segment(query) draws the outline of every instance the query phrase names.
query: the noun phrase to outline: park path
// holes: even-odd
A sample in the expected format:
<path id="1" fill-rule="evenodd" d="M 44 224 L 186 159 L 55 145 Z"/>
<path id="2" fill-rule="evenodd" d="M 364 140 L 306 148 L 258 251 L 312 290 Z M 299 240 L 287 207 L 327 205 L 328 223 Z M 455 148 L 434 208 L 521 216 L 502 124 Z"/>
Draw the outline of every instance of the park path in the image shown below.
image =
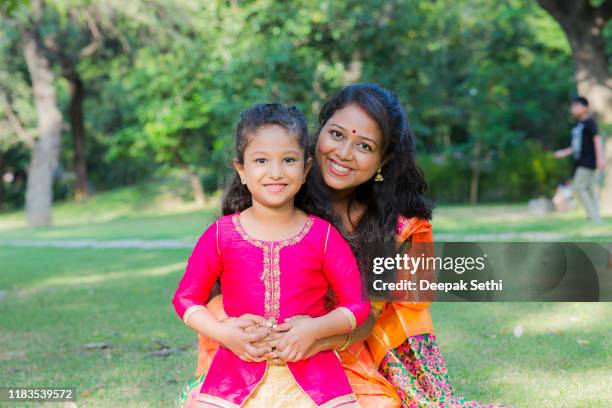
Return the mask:
<path id="1" fill-rule="evenodd" d="M 147 249 L 151 250 L 158 249 L 170 249 L 193 248 L 194 243 L 185 241 L 175 240 L 152 240 L 136 239 L 114 240 L 78 239 L 54 240 L 0 240 L 0 246 L 9 247 L 37 247 L 42 248 L 46 247 L 63 248 L 75 248 L 80 249 L 84 248 L 103 249 L 121 249 L 125 248 L 132 249 Z"/>
<path id="2" fill-rule="evenodd" d="M 70 248 L 81 249 L 85 248 L 102 249 L 143 249 L 145 250 L 193 248 L 195 243 L 181 240 L 157 240 L 135 239 L 113 240 L 78 239 L 51 240 L 45 239 L 12 240 L 0 239 L 0 247 L 32 247 L 43 248 L 47 247 L 58 248 Z M 480 234 L 448 233 L 441 233 L 435 234 L 435 238 L 436 242 L 483 242 L 498 241 L 502 242 L 523 241 L 561 241 L 564 234 L 547 232 L 520 232 L 514 233 L 510 232 L 508 233 Z"/>

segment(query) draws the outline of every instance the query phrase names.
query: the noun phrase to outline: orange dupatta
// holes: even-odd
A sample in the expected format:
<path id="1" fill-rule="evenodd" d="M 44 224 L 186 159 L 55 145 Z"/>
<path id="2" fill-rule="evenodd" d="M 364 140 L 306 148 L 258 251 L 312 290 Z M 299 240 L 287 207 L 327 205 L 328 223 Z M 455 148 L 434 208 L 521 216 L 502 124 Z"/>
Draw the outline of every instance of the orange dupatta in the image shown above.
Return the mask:
<path id="1" fill-rule="evenodd" d="M 383 357 L 390 349 L 398 347 L 410 336 L 434 332 L 429 309 L 430 302 L 376 302 L 377 306 L 383 310 L 377 320 L 372 333 L 366 341 L 354 343 L 346 350 L 339 353 L 344 368 L 354 392 L 362 408 L 396 408 L 401 406 L 401 402 L 394 387 L 379 373 L 378 367 Z M 426 220 L 414 217 L 409 219 L 400 216 L 397 238 L 399 244 L 409 240 L 414 243 L 423 242 L 433 242 L 432 229 L 431 224 Z"/>
<path id="2" fill-rule="evenodd" d="M 398 347 L 405 341 L 407 337 L 428 333 L 433 333 L 433 326 L 429 307 L 432 302 L 376 302 L 376 306 L 383 309 L 367 342 L 377 367 L 386 353 L 391 349 Z M 398 235 L 398 242 L 402 243 L 408 240 L 413 243 L 433 242 L 432 225 L 426 220 L 414 217 L 409 219 L 400 216 L 400 223 L 404 224 Z"/>

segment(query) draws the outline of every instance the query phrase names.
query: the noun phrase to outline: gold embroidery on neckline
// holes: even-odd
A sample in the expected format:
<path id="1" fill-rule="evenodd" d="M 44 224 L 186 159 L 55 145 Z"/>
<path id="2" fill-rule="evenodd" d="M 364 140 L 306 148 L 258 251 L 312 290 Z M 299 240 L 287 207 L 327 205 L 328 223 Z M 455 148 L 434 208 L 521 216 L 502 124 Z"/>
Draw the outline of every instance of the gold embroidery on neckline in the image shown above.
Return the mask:
<path id="1" fill-rule="evenodd" d="M 235 229 L 241 236 L 244 240 L 263 250 L 263 271 L 260 279 L 264 282 L 265 289 L 264 304 L 264 318 L 273 320 L 276 324 L 280 316 L 280 250 L 285 247 L 298 244 L 309 231 L 314 222 L 314 218 L 309 215 L 303 227 L 296 235 L 281 241 L 268 241 L 256 239 L 250 236 L 244 229 L 239 219 L 240 213 L 232 215 L 232 219 Z"/>

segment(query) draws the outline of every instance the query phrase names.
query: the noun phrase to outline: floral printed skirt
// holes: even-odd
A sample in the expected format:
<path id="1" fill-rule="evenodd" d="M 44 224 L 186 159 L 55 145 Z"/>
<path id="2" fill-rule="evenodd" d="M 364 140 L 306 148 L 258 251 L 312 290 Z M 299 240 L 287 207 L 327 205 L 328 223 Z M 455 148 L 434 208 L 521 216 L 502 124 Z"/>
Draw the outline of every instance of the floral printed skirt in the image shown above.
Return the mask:
<path id="1" fill-rule="evenodd" d="M 485 404 L 454 396 L 452 387 L 448 377 L 446 365 L 436 341 L 435 334 L 423 334 L 409 337 L 403 344 L 387 353 L 381 362 L 379 370 L 394 387 L 402 402 L 402 407 L 409 408 L 436 407 L 452 408 L 459 407 L 506 407 L 506 405 L 492 404 Z"/>
<path id="2" fill-rule="evenodd" d="M 205 373 L 199 376 L 194 378 L 190 381 L 187 384 L 181 391 L 176 401 L 176 407 L 185 408 L 193 408 L 199 394 L 199 391 L 203 383 L 205 377 Z"/>

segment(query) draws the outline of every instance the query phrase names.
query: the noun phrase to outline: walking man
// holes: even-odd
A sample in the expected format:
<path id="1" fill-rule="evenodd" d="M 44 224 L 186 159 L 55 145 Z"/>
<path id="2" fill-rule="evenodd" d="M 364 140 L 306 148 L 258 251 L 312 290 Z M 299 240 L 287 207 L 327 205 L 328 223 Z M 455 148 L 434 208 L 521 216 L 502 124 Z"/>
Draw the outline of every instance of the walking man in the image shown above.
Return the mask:
<path id="1" fill-rule="evenodd" d="M 571 131 L 571 146 L 554 152 L 555 157 L 561 158 L 573 155 L 574 163 L 574 172 L 572 186 L 584 206 L 591 221 L 597 223 L 601 222 L 599 207 L 599 196 L 597 190 L 597 183 L 596 170 L 603 171 L 605 167 L 602 138 L 598 133 L 597 125 L 590 113 L 588 100 L 580 95 L 571 99 L 571 114 L 578 121 Z"/>

